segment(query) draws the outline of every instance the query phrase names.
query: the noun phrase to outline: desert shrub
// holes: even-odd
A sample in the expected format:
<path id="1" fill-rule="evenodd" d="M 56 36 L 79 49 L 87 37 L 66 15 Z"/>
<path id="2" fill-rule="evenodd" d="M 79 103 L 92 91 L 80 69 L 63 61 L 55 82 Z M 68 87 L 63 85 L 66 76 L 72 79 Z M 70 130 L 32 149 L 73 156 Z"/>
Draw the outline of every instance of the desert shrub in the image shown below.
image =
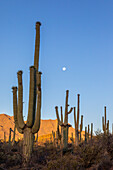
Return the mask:
<path id="1" fill-rule="evenodd" d="M 60 157 L 55 160 L 51 160 L 47 163 L 46 168 L 46 169 L 51 170 L 55 169 L 56 170 L 62 169 L 61 170 L 63 169 L 68 170 L 73 170 L 77 169 L 78 164 L 77 163 L 74 156 L 72 155 L 68 155 L 70 154 L 63 156 L 62 158 Z"/>
<path id="2" fill-rule="evenodd" d="M 102 133 L 98 133 L 96 137 L 93 138 L 93 140 L 89 140 L 87 143 L 83 142 L 79 146 L 74 148 L 74 151 L 72 145 L 70 145 L 68 152 L 64 153 L 66 154 L 61 154 L 63 153 L 61 149 L 59 147 L 57 148 L 52 145 L 48 143 L 44 146 L 37 146 L 35 145 L 31 160 L 26 168 L 28 170 L 28 169 L 41 170 L 59 170 L 57 169 L 66 170 L 72 170 L 76 169 L 77 170 L 92 169 L 96 169 L 100 170 L 107 169 L 107 170 L 113 167 L 113 135 L 103 135 Z M 22 141 L 18 141 L 20 142 L 14 144 L 14 146 L 12 146 L 7 143 L 0 142 L 0 169 L 11 169 L 9 170 L 16 169 L 22 169 L 23 167 L 22 145 Z"/>

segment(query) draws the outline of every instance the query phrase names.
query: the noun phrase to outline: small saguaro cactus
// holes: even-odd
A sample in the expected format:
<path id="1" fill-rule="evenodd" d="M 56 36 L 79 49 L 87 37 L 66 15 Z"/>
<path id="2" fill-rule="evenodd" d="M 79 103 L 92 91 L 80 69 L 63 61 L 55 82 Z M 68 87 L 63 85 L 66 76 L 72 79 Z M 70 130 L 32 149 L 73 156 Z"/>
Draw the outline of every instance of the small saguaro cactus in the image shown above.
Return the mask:
<path id="1" fill-rule="evenodd" d="M 65 113 L 64 124 L 63 121 L 62 106 L 61 109 L 61 119 L 60 121 L 58 110 L 58 106 L 55 107 L 57 119 L 59 124 L 61 127 L 61 134 L 62 132 L 61 137 L 61 141 L 62 139 L 61 145 L 63 145 L 63 149 L 66 150 L 67 150 L 68 144 L 68 131 L 69 127 L 71 127 L 70 123 L 69 125 L 68 122 L 68 113 L 69 115 L 72 111 L 73 110 L 72 106 L 68 112 L 68 108 L 69 106 L 68 102 L 69 90 L 67 90 L 66 93 L 65 110 Z"/>
<path id="2" fill-rule="evenodd" d="M 16 144 L 15 143 L 15 137 L 16 125 L 14 128 L 13 134 L 12 145 Z"/>
<path id="3" fill-rule="evenodd" d="M 60 145 L 61 143 L 61 134 L 59 128 L 59 124 L 57 120 L 57 125 L 56 138 L 58 144 L 60 140 Z"/>
<path id="4" fill-rule="evenodd" d="M 73 133 L 72 131 L 70 139 L 72 143 L 72 146 L 74 142 Z"/>
<path id="5" fill-rule="evenodd" d="M 85 142 L 87 142 L 87 127 L 85 127 Z"/>
<path id="6" fill-rule="evenodd" d="M 12 129 L 10 127 L 9 132 L 9 144 L 11 144 L 11 135 Z"/>
<path id="7" fill-rule="evenodd" d="M 87 140 L 89 141 L 90 130 L 89 123 L 88 125 L 88 129 L 87 136 Z"/>
<path id="8" fill-rule="evenodd" d="M 6 144 L 6 132 L 4 132 L 4 141 Z"/>
<path id="9" fill-rule="evenodd" d="M 104 108 L 104 117 L 102 117 L 102 125 L 104 133 L 105 135 L 106 133 L 109 134 L 109 121 L 110 120 L 106 121 L 106 105 Z"/>
<path id="10" fill-rule="evenodd" d="M 38 71 L 39 61 L 39 53 L 40 35 L 40 27 L 41 23 L 37 21 L 36 26 L 36 34 L 35 47 L 34 64 L 35 65 L 30 67 L 30 82 L 29 95 L 29 99 L 28 114 L 27 121 L 26 125 L 23 119 L 23 90 L 22 75 L 22 71 L 18 71 L 17 75 L 18 79 L 18 103 L 17 100 L 17 87 L 12 87 L 13 91 L 13 105 L 14 119 L 16 127 L 19 132 L 24 135 L 23 140 L 23 154 L 26 162 L 28 162 L 30 160 L 33 149 L 34 135 L 34 134 L 38 132 L 40 127 L 41 108 L 41 72 Z M 36 105 L 37 102 L 37 107 Z"/>
<path id="11" fill-rule="evenodd" d="M 81 136 L 82 138 L 81 133 L 83 129 L 83 115 L 81 115 L 81 119 L 80 130 L 80 143 L 81 141 Z"/>
<path id="12" fill-rule="evenodd" d="M 91 123 L 91 141 L 93 137 L 93 123 Z"/>
<path id="13" fill-rule="evenodd" d="M 77 111 L 77 117 L 76 114 L 76 107 L 74 107 L 74 117 L 75 131 L 75 146 L 78 146 L 79 140 L 79 132 L 80 134 L 80 141 L 81 139 L 81 134 L 83 127 L 83 115 L 81 115 L 81 119 L 80 132 L 79 131 L 79 119 L 80 113 L 79 115 L 80 111 L 80 106 L 79 108 L 80 100 L 80 94 L 76 95 L 78 96 Z"/>
<path id="14" fill-rule="evenodd" d="M 55 133 L 56 132 L 52 131 L 53 140 L 53 144 L 55 147 Z"/>

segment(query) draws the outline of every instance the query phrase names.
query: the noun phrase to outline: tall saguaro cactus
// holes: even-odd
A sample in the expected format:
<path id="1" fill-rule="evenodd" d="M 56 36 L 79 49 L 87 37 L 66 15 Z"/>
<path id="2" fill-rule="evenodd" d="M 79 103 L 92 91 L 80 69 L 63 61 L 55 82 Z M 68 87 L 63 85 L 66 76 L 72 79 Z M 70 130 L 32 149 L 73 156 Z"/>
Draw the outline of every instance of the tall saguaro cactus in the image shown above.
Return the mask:
<path id="1" fill-rule="evenodd" d="M 35 47 L 34 64 L 35 65 L 30 67 L 30 81 L 29 98 L 28 115 L 26 125 L 23 119 L 23 90 L 22 75 L 22 71 L 18 71 L 17 75 L 18 79 L 18 102 L 17 99 L 17 87 L 12 87 L 13 91 L 13 105 L 14 119 L 16 127 L 19 132 L 24 135 L 23 148 L 23 154 L 26 161 L 27 163 L 31 157 L 31 154 L 33 150 L 33 148 L 34 134 L 38 132 L 40 127 L 41 108 L 41 72 L 38 71 L 39 59 L 39 53 L 40 35 L 40 27 L 41 23 L 37 21 L 36 26 L 36 34 Z M 36 107 L 36 103 L 37 101 L 37 105 Z"/>
<path id="2" fill-rule="evenodd" d="M 76 114 L 76 107 L 74 107 L 74 116 L 75 130 L 75 146 L 78 146 L 79 140 L 79 122 L 80 110 L 80 106 L 79 108 L 80 102 L 80 94 L 76 95 L 78 96 L 77 111 L 77 117 Z M 81 134 L 83 127 L 83 115 L 81 115 L 81 119 L 80 130 L 80 141 L 81 139 Z"/>
<path id="3" fill-rule="evenodd" d="M 61 109 L 61 119 L 60 121 L 58 110 L 58 106 L 55 107 L 57 119 L 59 124 L 61 127 L 61 131 L 62 135 L 61 133 L 62 139 L 60 140 L 62 140 L 61 144 L 63 145 L 63 149 L 66 150 L 68 145 L 68 128 L 72 126 L 68 124 L 68 113 L 69 115 L 72 111 L 73 110 L 72 106 L 68 112 L 68 108 L 69 106 L 68 102 L 69 90 L 67 90 L 66 93 L 65 110 L 64 124 L 63 121 L 62 106 Z"/>
<path id="4" fill-rule="evenodd" d="M 102 117 L 102 125 L 104 133 L 105 135 L 107 133 L 108 135 L 109 131 L 109 119 L 107 122 L 106 117 L 106 105 L 104 108 L 104 117 Z"/>

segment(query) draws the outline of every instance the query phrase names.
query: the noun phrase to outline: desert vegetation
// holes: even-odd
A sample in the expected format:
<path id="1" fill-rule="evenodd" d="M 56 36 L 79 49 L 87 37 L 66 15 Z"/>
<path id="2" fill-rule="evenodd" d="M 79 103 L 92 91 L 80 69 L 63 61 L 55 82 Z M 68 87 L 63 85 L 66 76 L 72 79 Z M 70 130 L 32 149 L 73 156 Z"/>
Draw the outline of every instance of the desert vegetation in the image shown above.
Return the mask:
<path id="1" fill-rule="evenodd" d="M 46 136 L 44 141 L 44 135 L 42 138 L 37 136 L 40 128 L 41 114 L 41 72 L 39 72 L 39 57 L 40 35 L 40 27 L 41 23 L 37 21 L 36 26 L 35 54 L 34 57 L 34 65 L 30 67 L 30 83 L 29 98 L 28 115 L 27 120 L 28 121 L 24 122 L 23 117 L 23 91 L 22 72 L 21 70 L 17 72 L 18 82 L 18 87 L 12 87 L 13 93 L 13 104 L 14 124 L 15 122 L 14 130 L 9 129 L 9 140 L 6 140 L 6 135 L 4 131 L 4 139 L 0 141 L 0 169 L 40 169 L 49 170 L 60 169 L 64 170 L 83 169 L 104 169 L 108 170 L 113 168 L 113 130 L 110 134 L 109 127 L 109 121 L 106 120 L 106 105 L 104 108 L 104 117 L 102 117 L 102 127 L 103 133 L 100 131 L 96 131 L 94 136 L 93 127 L 93 123 L 91 123 L 91 129 L 89 123 L 87 128 L 85 126 L 85 133 L 83 133 L 83 114 L 80 121 L 80 94 L 77 95 L 77 107 L 70 107 L 68 102 L 69 96 L 69 90 L 66 90 L 65 108 L 64 115 L 62 105 L 60 108 L 61 117 L 59 111 L 59 107 L 55 105 L 55 111 L 57 119 L 57 129 Z M 73 114 L 73 117 L 75 125 L 75 132 L 69 136 L 69 130 L 72 125 L 68 123 L 68 118 L 69 114 Z M 23 134 L 23 138 L 16 140 L 15 137 L 15 132 L 17 129 L 19 133 Z M 11 139 L 11 134 L 14 136 Z"/>
<path id="2" fill-rule="evenodd" d="M 38 142 L 34 144 L 34 148 L 31 159 L 26 167 L 23 166 L 24 157 L 22 152 L 23 148 L 23 140 L 16 142 L 13 146 L 8 143 L 0 142 L 0 169 L 49 169 L 53 170 L 54 169 L 102 169 L 112 169 L 113 167 L 113 135 L 111 134 L 104 134 L 99 131 L 96 131 L 97 135 L 91 140 L 90 139 L 87 143 L 84 141 L 77 146 L 75 148 L 74 143 L 68 143 L 68 148 L 67 152 L 63 153 L 61 147 L 60 149 L 60 145 L 54 145 L 53 141 L 51 142 L 47 141 L 42 144 L 44 145 L 39 145 Z"/>

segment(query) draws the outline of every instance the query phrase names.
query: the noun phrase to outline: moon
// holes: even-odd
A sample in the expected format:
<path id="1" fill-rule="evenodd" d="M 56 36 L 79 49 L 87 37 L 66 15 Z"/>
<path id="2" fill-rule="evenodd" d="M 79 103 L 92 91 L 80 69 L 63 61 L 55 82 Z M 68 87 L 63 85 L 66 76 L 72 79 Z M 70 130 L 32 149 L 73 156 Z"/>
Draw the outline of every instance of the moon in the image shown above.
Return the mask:
<path id="1" fill-rule="evenodd" d="M 66 67 L 63 67 L 62 70 L 65 71 L 66 71 Z"/>

